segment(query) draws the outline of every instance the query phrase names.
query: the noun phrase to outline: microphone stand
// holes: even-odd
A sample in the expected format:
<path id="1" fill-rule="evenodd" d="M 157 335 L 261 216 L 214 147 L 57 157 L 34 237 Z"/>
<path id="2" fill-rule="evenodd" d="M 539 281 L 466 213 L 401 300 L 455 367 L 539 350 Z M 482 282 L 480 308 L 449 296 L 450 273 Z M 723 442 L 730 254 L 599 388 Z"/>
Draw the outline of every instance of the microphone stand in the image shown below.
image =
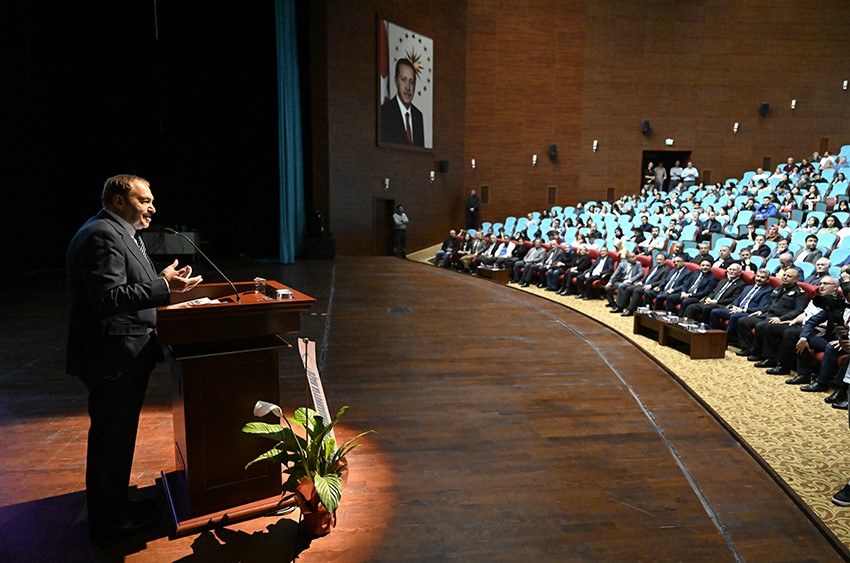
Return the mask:
<path id="1" fill-rule="evenodd" d="M 169 227 L 164 227 L 164 231 L 169 234 L 180 236 L 190 243 L 191 246 L 195 248 L 208 263 L 213 266 L 213 267 L 232 288 L 236 297 L 237 303 L 241 303 L 242 301 L 236 287 L 231 281 L 206 255 L 191 239 L 182 233 L 176 231 Z"/>

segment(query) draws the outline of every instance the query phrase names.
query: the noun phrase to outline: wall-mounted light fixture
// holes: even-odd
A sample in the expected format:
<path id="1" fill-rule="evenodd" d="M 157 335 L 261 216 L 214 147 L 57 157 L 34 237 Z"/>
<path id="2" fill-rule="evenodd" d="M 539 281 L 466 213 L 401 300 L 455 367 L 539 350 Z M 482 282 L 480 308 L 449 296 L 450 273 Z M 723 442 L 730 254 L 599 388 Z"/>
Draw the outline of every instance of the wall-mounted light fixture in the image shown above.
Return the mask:
<path id="1" fill-rule="evenodd" d="M 796 109 L 797 101 L 796 99 L 792 99 L 791 102 L 791 109 L 794 110 Z"/>
<path id="2" fill-rule="evenodd" d="M 845 91 L 849 90 L 848 89 L 848 80 L 844 80 L 843 83 L 842 89 Z"/>
<path id="3" fill-rule="evenodd" d="M 477 159 L 473 158 L 471 160 L 471 166 L 472 170 L 475 170 L 476 168 L 476 160 Z"/>
<path id="4" fill-rule="evenodd" d="M 669 138 L 665 139 L 665 145 L 668 146 L 674 146 L 675 144 L 675 140 L 672 138 Z"/>
<path id="5" fill-rule="evenodd" d="M 596 138 L 593 142 L 592 147 L 592 149 L 594 153 L 598 151 L 599 142 Z"/>
<path id="6" fill-rule="evenodd" d="M 738 133 L 739 129 L 739 123 L 737 122 L 736 121 L 733 125 L 733 133 L 736 134 Z"/>
<path id="7" fill-rule="evenodd" d="M 384 178 L 384 190 L 387 191 L 389 190 L 390 180 L 389 178 Z"/>
<path id="8" fill-rule="evenodd" d="M 533 154 L 532 157 L 532 166 L 535 167 L 537 166 L 538 159 L 538 155 L 537 154 Z"/>
<path id="9" fill-rule="evenodd" d="M 430 183 L 432 183 L 433 184 L 435 180 L 435 171 L 431 170 L 433 171 L 430 171 Z"/>

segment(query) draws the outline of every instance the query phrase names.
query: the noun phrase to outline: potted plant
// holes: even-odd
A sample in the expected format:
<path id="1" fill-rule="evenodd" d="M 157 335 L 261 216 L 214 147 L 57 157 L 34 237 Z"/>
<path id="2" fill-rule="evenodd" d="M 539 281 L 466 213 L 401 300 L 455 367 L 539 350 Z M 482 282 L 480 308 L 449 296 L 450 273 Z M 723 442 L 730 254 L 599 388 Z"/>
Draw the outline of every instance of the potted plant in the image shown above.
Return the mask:
<path id="1" fill-rule="evenodd" d="M 322 416 L 311 409 L 303 407 L 296 410 L 292 418 L 282 416 L 280 408 L 271 404 L 271 408 L 264 413 L 273 412 L 283 419 L 285 425 L 260 422 L 250 422 L 243 427 L 241 431 L 277 441 L 275 446 L 247 464 L 246 468 L 255 463 L 264 460 L 274 460 L 282 464 L 288 477 L 282 487 L 283 491 L 293 493 L 301 511 L 305 531 L 314 538 L 328 535 L 335 525 L 336 515 L 342 496 L 342 477 L 347 471 L 345 456 L 360 445 L 353 442 L 374 430 L 369 430 L 361 433 L 338 447 L 333 432 L 334 427 L 348 407 L 344 405 L 327 425 Z M 303 438 L 294 430 L 293 425 L 303 429 Z M 261 412 L 259 402 L 254 414 Z"/>

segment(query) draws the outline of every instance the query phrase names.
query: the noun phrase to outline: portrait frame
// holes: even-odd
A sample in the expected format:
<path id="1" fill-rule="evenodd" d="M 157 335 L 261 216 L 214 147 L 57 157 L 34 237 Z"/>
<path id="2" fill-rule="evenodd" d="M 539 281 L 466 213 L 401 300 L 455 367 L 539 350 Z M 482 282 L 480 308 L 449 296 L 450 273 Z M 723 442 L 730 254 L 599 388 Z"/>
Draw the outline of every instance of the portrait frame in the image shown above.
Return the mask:
<path id="1" fill-rule="evenodd" d="M 433 152 L 434 144 L 433 133 L 434 113 L 433 109 L 434 63 L 434 43 L 433 39 L 392 22 L 377 15 L 377 85 L 376 108 L 376 131 L 377 147 Z M 398 84 L 403 86 L 400 94 Z M 396 69 L 400 72 L 397 78 Z"/>

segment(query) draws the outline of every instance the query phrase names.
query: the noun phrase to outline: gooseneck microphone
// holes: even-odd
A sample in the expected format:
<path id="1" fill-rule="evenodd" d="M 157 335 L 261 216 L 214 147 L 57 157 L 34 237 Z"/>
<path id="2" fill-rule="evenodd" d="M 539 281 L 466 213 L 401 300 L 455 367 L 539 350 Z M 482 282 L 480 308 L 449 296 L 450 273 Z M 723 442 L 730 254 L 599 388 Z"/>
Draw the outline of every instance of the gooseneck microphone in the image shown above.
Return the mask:
<path id="1" fill-rule="evenodd" d="M 169 227 L 164 227 L 164 231 L 169 234 L 180 236 L 190 243 L 201 255 L 224 279 L 232 288 L 236 297 L 238 303 L 242 302 L 236 287 L 230 280 L 190 238 L 183 234 Z"/>

